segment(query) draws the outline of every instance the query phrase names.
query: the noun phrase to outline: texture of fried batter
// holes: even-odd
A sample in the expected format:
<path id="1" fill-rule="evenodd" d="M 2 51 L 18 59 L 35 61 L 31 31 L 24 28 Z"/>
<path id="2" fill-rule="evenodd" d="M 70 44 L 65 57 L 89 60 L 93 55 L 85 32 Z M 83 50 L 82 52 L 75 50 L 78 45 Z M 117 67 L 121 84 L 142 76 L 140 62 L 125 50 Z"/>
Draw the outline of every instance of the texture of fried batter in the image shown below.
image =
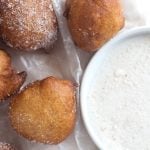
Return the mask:
<path id="1" fill-rule="evenodd" d="M 67 0 L 66 4 L 67 6 L 65 15 L 66 14 L 68 22 L 68 25 L 73 39 L 76 45 L 80 48 L 84 50 L 91 51 L 95 51 L 116 34 L 124 25 L 124 19 L 121 6 L 119 0 Z"/>
<path id="2" fill-rule="evenodd" d="M 0 150 L 16 150 L 14 147 L 7 143 L 4 143 L 0 142 Z"/>
<path id="3" fill-rule="evenodd" d="M 24 82 L 26 77 L 26 73 L 25 72 L 17 73 L 12 69 L 11 64 L 11 59 L 9 55 L 5 52 L 1 50 L 0 51 L 0 102 L 4 100 L 8 97 L 16 93 L 20 88 Z"/>
<path id="4" fill-rule="evenodd" d="M 58 26 L 56 17 L 51 0 L 0 0 L 0 37 L 6 44 L 14 49 L 24 50 L 29 51 L 33 51 L 39 49 L 48 48 L 52 47 L 55 42 L 57 39 Z"/>
<path id="5" fill-rule="evenodd" d="M 60 143 L 62 141 L 71 133 L 74 127 L 76 115 L 76 107 L 75 92 L 75 88 L 71 81 L 66 80 L 62 80 L 57 78 L 49 77 L 40 81 L 36 81 L 25 88 L 20 94 L 15 96 L 11 102 L 9 112 L 10 119 L 12 127 L 21 135 L 27 139 L 36 141 L 41 143 L 54 144 Z"/>

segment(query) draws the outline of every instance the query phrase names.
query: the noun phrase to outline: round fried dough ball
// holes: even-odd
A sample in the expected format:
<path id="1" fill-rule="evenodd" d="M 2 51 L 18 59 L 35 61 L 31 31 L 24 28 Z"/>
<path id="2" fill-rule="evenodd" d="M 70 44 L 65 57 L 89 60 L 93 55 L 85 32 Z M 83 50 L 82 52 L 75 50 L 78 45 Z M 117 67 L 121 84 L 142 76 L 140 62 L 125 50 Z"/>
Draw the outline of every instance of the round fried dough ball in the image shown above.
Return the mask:
<path id="1" fill-rule="evenodd" d="M 75 91 L 74 86 L 71 82 L 67 80 L 63 80 L 52 77 L 49 77 L 43 80 L 34 82 L 28 86 L 18 95 L 14 97 L 10 105 L 9 113 L 10 119 L 12 126 L 19 134 L 28 139 L 36 141 L 42 143 L 51 144 L 55 144 L 59 143 L 65 139 L 72 131 L 74 127 L 76 114 L 76 108 Z"/>
<path id="2" fill-rule="evenodd" d="M 0 36 L 7 45 L 15 49 L 30 51 L 39 49 L 44 48 L 48 48 L 52 46 L 56 40 L 57 38 L 57 22 L 55 14 L 53 8 L 51 0 L 0 0 Z"/>
<path id="3" fill-rule="evenodd" d="M 11 58 L 7 53 L 2 50 L 0 50 L 0 102 L 1 102 L 5 100 L 9 97 L 15 94 L 19 91 L 20 88 L 23 84 L 26 78 L 26 72 L 17 73 L 12 67 L 11 64 Z"/>
<path id="4" fill-rule="evenodd" d="M 14 147 L 7 143 L 4 143 L 0 142 L 0 150 L 16 150 Z"/>
<path id="5" fill-rule="evenodd" d="M 73 39 L 76 45 L 80 48 L 87 51 L 95 51 L 116 34 L 124 25 L 124 19 L 121 6 L 119 0 L 68 0 L 66 4 L 67 6 L 66 14 L 68 22 L 68 25 Z"/>

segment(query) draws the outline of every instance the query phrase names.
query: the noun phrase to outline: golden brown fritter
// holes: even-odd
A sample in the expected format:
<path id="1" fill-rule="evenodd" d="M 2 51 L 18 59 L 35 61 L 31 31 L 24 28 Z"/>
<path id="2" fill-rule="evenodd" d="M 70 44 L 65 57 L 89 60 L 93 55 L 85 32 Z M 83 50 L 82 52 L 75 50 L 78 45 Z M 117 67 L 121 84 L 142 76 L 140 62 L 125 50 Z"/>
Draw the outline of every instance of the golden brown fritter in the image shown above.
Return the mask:
<path id="1" fill-rule="evenodd" d="M 16 150 L 14 147 L 7 143 L 4 143 L 0 142 L 0 150 Z"/>
<path id="2" fill-rule="evenodd" d="M 91 51 L 95 51 L 116 34 L 124 25 L 124 19 L 121 7 L 119 1 L 120 0 L 68 0 L 66 4 L 67 6 L 65 15 L 66 14 L 68 22 L 68 25 L 74 41 L 77 46 L 84 50 Z"/>
<path id="3" fill-rule="evenodd" d="M 71 82 L 67 80 L 63 80 L 52 77 L 49 77 L 43 80 L 34 82 L 25 88 L 20 94 L 15 96 L 11 102 L 9 112 L 9 114 L 12 126 L 19 134 L 26 138 L 30 140 L 34 140 L 38 142 L 50 144 L 55 144 L 59 143 L 65 139 L 72 131 L 74 127 L 76 115 L 76 109 L 75 90 L 74 86 Z"/>
<path id="4" fill-rule="evenodd" d="M 12 69 L 11 64 L 11 59 L 9 55 L 5 52 L 1 50 L 0 51 L 0 102 L 4 100 L 8 97 L 16 93 L 20 88 L 24 82 L 26 77 L 26 73 L 25 72 L 17 73 Z"/>
<path id="5" fill-rule="evenodd" d="M 53 45 L 57 38 L 57 28 L 58 28 L 56 16 L 54 12 L 51 0 L 0 0 L 0 36 L 7 45 L 15 49 L 17 49 L 29 51 L 35 50 L 43 48 L 48 48 L 52 46 Z"/>

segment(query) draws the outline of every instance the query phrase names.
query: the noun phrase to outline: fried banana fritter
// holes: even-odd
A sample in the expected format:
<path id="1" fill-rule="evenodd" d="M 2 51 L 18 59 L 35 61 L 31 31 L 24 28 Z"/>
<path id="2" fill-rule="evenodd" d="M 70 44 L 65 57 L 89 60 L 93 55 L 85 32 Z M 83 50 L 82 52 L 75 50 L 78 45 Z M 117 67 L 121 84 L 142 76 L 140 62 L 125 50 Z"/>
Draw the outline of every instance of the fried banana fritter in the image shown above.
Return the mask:
<path id="1" fill-rule="evenodd" d="M 122 11 L 121 5 L 120 4 L 120 0 L 67 0 L 66 5 L 66 14 L 69 28 L 73 39 L 76 45 L 80 48 L 87 51 L 95 51 L 99 48 L 114 36 L 115 36 L 120 29 L 124 26 L 124 17 Z"/>
<path id="2" fill-rule="evenodd" d="M 72 131 L 74 127 L 76 115 L 76 110 L 75 89 L 74 85 L 69 80 L 63 80 L 52 77 L 49 77 L 45 79 L 40 81 L 36 81 L 28 86 L 18 95 L 14 97 L 10 104 L 9 113 L 10 119 L 12 126 L 19 134 L 28 139 L 36 141 L 42 143 L 51 144 L 55 144 L 59 143 L 65 139 Z"/>
<path id="3" fill-rule="evenodd" d="M 5 52 L 1 50 L 0 51 L 0 102 L 4 100 L 10 96 L 16 93 L 20 88 L 24 82 L 26 77 L 26 73 L 25 72 L 17 73 L 16 72 L 16 71 L 12 69 L 11 64 L 11 59 L 9 55 Z"/>
<path id="4" fill-rule="evenodd" d="M 0 150 L 16 150 L 14 147 L 7 143 L 4 143 L 0 142 Z"/>
<path id="5" fill-rule="evenodd" d="M 58 29 L 57 19 L 54 11 L 52 1 L 50 0 L 0 0 L 0 38 L 5 42 L 7 46 L 14 48 L 12 49 L 17 49 L 21 51 L 33 51 L 35 50 L 49 48 L 53 46 L 57 39 L 57 35 Z"/>

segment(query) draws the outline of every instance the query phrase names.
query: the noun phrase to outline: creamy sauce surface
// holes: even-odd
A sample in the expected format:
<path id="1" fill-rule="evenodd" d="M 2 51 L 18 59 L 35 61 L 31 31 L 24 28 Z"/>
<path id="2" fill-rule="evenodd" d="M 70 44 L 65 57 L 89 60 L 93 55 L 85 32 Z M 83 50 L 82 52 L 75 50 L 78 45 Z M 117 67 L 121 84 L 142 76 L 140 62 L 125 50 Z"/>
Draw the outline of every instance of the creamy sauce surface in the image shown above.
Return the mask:
<path id="1" fill-rule="evenodd" d="M 90 91 L 88 101 L 90 122 L 97 134 L 102 144 L 104 150 L 150 150 L 150 36 L 146 35 L 144 36 L 131 38 L 112 48 L 107 56 L 104 60 L 99 67 L 97 74 L 93 80 L 93 84 Z"/>

